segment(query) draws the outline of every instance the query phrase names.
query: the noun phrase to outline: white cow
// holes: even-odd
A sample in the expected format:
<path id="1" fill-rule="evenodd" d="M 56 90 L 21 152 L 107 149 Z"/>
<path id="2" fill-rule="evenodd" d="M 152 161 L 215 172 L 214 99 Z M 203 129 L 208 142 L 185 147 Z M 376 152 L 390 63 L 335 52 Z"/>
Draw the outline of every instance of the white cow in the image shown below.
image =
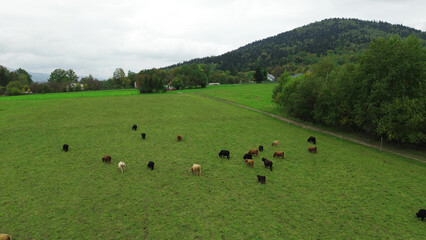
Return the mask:
<path id="1" fill-rule="evenodd" d="M 123 173 L 126 167 L 126 164 L 125 163 L 120 161 L 118 164 L 118 167 L 122 172 Z"/>

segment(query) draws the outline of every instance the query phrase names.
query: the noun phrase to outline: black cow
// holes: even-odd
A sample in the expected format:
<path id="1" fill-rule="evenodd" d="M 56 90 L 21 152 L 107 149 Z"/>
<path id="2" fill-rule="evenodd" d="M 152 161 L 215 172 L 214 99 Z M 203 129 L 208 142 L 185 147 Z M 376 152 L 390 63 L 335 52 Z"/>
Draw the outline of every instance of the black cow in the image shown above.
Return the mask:
<path id="1" fill-rule="evenodd" d="M 145 140 L 146 134 L 145 133 L 141 133 L 141 136 L 143 140 Z"/>
<path id="2" fill-rule="evenodd" d="M 261 144 L 258 149 L 260 152 L 263 152 L 263 146 Z"/>
<path id="3" fill-rule="evenodd" d="M 69 146 L 68 144 L 64 144 L 63 147 L 63 149 L 62 150 L 66 152 L 68 152 Z"/>
<path id="4" fill-rule="evenodd" d="M 153 161 L 149 161 L 148 165 L 147 163 L 148 168 L 151 168 L 152 171 L 154 168 L 154 162 Z"/>
<path id="5" fill-rule="evenodd" d="M 219 153 L 219 157 L 221 157 L 221 158 L 225 156 L 227 156 L 228 160 L 230 157 L 230 152 L 227 150 L 221 150 Z"/>
<path id="6" fill-rule="evenodd" d="M 310 136 L 307 141 L 311 143 L 316 144 L 316 138 L 312 136 Z"/>
<path id="7" fill-rule="evenodd" d="M 272 172 L 272 170 L 273 162 L 269 160 L 265 159 L 267 158 L 262 158 L 262 160 L 264 163 L 265 168 L 268 168 L 269 167 Z"/>
<path id="8" fill-rule="evenodd" d="M 425 209 L 421 209 L 417 212 L 419 213 L 416 213 L 417 217 L 421 218 L 423 222 L 424 218 L 426 218 L 426 210 Z"/>
<path id="9" fill-rule="evenodd" d="M 252 159 L 252 155 L 248 153 L 244 155 L 243 159 Z"/>
<path id="10" fill-rule="evenodd" d="M 137 125 L 136 124 L 132 126 L 132 130 L 136 131 L 137 129 Z"/>
<path id="11" fill-rule="evenodd" d="M 258 181 L 259 182 L 262 184 L 265 184 L 266 181 L 266 177 L 265 176 L 257 175 Z"/>

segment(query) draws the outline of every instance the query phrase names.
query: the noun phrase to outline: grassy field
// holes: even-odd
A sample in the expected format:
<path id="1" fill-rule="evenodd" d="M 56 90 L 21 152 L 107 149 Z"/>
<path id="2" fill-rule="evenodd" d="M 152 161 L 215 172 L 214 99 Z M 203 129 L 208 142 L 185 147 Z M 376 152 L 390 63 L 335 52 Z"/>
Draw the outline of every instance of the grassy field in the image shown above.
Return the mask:
<path id="1" fill-rule="evenodd" d="M 273 89 L 279 84 L 235 84 L 233 85 L 228 85 L 210 86 L 199 93 L 220 98 L 251 107 L 264 111 L 280 115 L 284 115 L 277 108 L 275 103 L 272 102 L 272 95 Z"/>
<path id="2" fill-rule="evenodd" d="M 7 96 L 9 97 L 0 96 L 0 101 L 10 101 L 33 100 L 40 100 L 51 99 L 74 98 L 94 97 L 117 96 L 139 95 L 138 89 L 122 89 L 118 90 L 110 90 L 88 91 L 68 92 L 41 94 L 22 95 L 16 96 Z"/>
<path id="3" fill-rule="evenodd" d="M 407 159 L 292 126 L 260 114 L 184 92 L 183 94 L 164 94 L 96 97 L 92 98 L 55 98 L 36 101 L 0 101 L 0 231 L 13 235 L 13 240 L 26 239 L 422 239 L 426 234 L 426 224 L 414 216 L 418 209 L 426 207 L 426 166 Z M 241 157 L 250 149 L 264 144 L 265 151 L 254 158 L 254 169 L 248 168 Z M 318 154 L 308 154 L 306 140 L 311 134 L 317 137 Z M 194 162 L 202 165 L 202 177 L 193 176 L 189 169 Z M 275 169 L 271 172 L 263 167 L 262 156 L 273 161 Z M 231 151 L 231 159 L 220 159 L 217 154 L 222 148 Z M 285 159 L 273 159 L 272 154 L 277 149 L 285 151 Z M 116 166 L 119 161 L 126 161 L 127 169 L 123 175 Z M 112 155 L 112 165 L 104 164 L 101 159 L 104 154 Z M 256 174 L 266 176 L 266 185 L 257 184 Z M 155 171 L 147 170 L 147 161 L 155 161 Z M 66 153 L 60 150 L 65 142 L 70 145 L 70 151 Z M 272 140 L 280 140 L 280 148 L 271 147 Z M 176 134 L 182 134 L 183 142 L 176 142 Z M 139 125 L 138 132 L 130 130 L 134 123 Z M 145 141 L 139 136 L 142 131 L 148 135 Z"/>

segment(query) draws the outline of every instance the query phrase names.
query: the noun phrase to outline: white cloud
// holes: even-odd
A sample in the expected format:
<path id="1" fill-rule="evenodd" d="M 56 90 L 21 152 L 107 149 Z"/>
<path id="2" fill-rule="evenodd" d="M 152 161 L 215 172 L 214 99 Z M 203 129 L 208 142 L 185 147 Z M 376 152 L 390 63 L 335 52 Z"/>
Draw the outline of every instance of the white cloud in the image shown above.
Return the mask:
<path id="1" fill-rule="evenodd" d="M 91 74 L 99 78 L 109 78 L 117 67 L 136 72 L 153 67 L 162 67 L 195 58 L 221 54 L 252 42 L 290 30 L 322 19 L 335 17 L 356 18 L 366 20 L 379 20 L 405 25 L 426 31 L 426 21 L 424 14 L 426 3 L 416 0 L 396 1 L 376 0 L 365 1 L 334 0 L 322 1 L 307 0 L 293 1 L 265 0 L 261 1 L 249 0 L 192 0 L 170 1 L 163 0 L 151 1 L 125 0 L 118 1 L 74 0 L 65 1 L 47 0 L 22 0 L 6 1 L 0 0 L 0 65 L 16 68 L 22 67 L 28 71 L 49 73 L 57 68 L 72 69 L 79 75 Z"/>

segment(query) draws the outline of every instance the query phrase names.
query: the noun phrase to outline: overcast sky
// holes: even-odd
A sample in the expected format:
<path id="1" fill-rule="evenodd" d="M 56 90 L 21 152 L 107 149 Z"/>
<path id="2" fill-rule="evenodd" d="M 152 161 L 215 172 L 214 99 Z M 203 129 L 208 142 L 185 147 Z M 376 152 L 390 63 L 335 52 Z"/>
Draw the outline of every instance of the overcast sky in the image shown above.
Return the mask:
<path id="1" fill-rule="evenodd" d="M 55 69 L 73 69 L 80 77 L 91 74 L 99 79 L 110 78 L 116 68 L 138 72 L 143 69 L 166 66 L 195 58 L 222 54 L 257 40 L 263 39 L 305 25 L 328 18 L 340 17 L 367 20 L 385 21 L 394 24 L 401 24 L 421 30 L 426 32 L 426 0 L 420 0 L 291 0 L 181 0 L 177 1 L 161 0 L 149 1 L 138 0 L 0 0 L 0 65 L 15 69 L 22 68 L 31 72 L 51 73 Z"/>

